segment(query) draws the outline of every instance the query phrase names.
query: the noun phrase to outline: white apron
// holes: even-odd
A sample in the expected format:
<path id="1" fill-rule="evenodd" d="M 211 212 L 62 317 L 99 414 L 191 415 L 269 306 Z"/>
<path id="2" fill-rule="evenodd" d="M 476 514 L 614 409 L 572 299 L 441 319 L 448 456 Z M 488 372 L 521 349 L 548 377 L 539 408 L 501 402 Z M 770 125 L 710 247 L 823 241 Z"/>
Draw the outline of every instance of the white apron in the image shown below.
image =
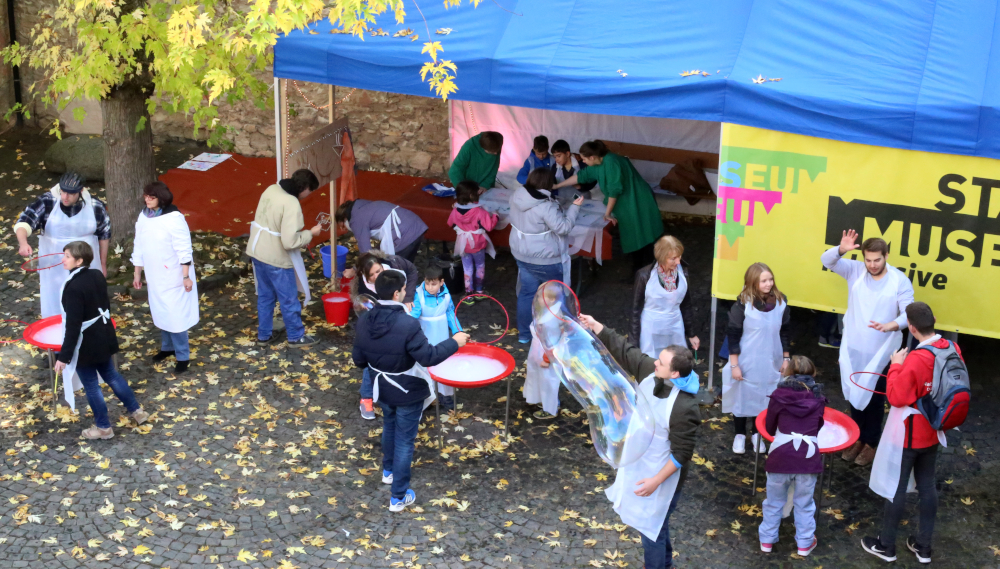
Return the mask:
<path id="1" fill-rule="evenodd" d="M 562 282 L 571 288 L 571 264 L 572 260 L 568 248 L 568 243 L 565 238 L 561 238 L 562 247 L 561 256 L 561 262 L 563 270 L 563 277 Z M 512 234 L 516 234 L 519 239 L 522 239 L 526 236 L 540 236 L 552 233 L 551 229 L 541 233 L 532 234 L 524 233 L 511 223 Z"/>
<path id="2" fill-rule="evenodd" d="M 900 276 L 895 269 L 888 266 L 881 291 L 871 291 L 866 285 L 866 276 L 857 279 L 850 290 L 839 357 L 843 395 L 855 409 L 862 410 L 866 408 L 873 393 L 857 385 L 873 390 L 879 378 L 878 374 L 886 367 L 894 351 L 899 348 L 903 332 L 897 331 L 889 333 L 881 332 L 869 327 L 870 321 L 887 322 L 898 318 L 897 297 L 897 280 Z M 851 374 L 860 371 L 872 372 L 854 376 L 855 385 L 851 380 Z"/>
<path id="3" fill-rule="evenodd" d="M 783 351 L 779 335 L 783 313 L 787 308 L 784 302 L 779 302 L 775 308 L 769 312 L 762 312 L 753 307 L 752 302 L 747 302 L 745 310 L 745 316 L 740 347 L 739 365 L 743 375 L 743 380 L 739 381 L 732 380 L 732 367 L 727 363 L 723 370 L 722 411 L 740 417 L 755 417 L 767 408 L 769 395 L 774 391 L 780 379 L 780 369 L 783 362 Z"/>
<path id="4" fill-rule="evenodd" d="M 648 497 L 641 497 L 634 494 L 639 480 L 655 476 L 669 461 L 671 447 L 669 439 L 670 414 L 680 390 L 675 385 L 667 399 L 660 399 L 653 395 L 655 384 L 654 374 L 650 374 L 640 383 L 639 388 L 650 404 L 656 424 L 652 441 L 643 455 L 636 461 L 618 469 L 614 484 L 605 491 L 607 498 L 612 501 L 614 510 L 618 513 L 623 523 L 632 527 L 651 540 L 657 540 L 680 478 L 680 470 L 675 472 Z M 628 439 L 626 446 L 632 441 Z"/>
<path id="5" fill-rule="evenodd" d="M 523 392 L 525 400 L 528 404 L 541 404 L 544 411 L 552 415 L 557 415 L 559 406 L 559 399 L 558 394 L 561 381 L 558 373 L 553 365 L 542 367 L 544 352 L 541 342 L 537 337 L 534 323 L 531 323 L 530 330 L 532 338 L 526 362 L 526 371 Z M 554 312 L 558 312 L 559 308 L 555 307 Z"/>
<path id="6" fill-rule="evenodd" d="M 771 452 L 783 445 L 791 443 L 796 452 L 804 442 L 807 446 L 806 459 L 810 458 L 815 455 L 818 449 L 818 436 L 808 436 L 793 432 L 790 434 L 782 433 L 779 429 L 775 434 L 773 441 L 770 447 Z M 785 518 L 789 516 L 794 506 L 795 481 L 793 479 L 788 490 L 786 501 L 782 511 L 782 517 Z"/>
<path id="7" fill-rule="evenodd" d="M 677 278 L 677 287 L 675 291 L 669 292 L 665 290 L 659 280 L 655 263 L 645 289 L 645 303 L 641 315 L 640 348 L 644 354 L 655 359 L 659 357 L 659 352 L 670 345 L 687 346 L 683 321 L 679 306 L 684 299 L 688 286 L 680 264 L 676 267 Z"/>
<path id="8" fill-rule="evenodd" d="M 305 266 L 299 249 L 287 250 L 293 265 L 293 269 L 296 277 L 298 291 L 304 293 L 304 300 L 303 304 L 310 302 L 311 298 Z M 272 231 L 254 221 L 250 223 L 251 229 L 255 228 L 259 230 L 251 245 L 250 253 L 253 253 L 260 236 L 264 232 L 280 238 L 281 236 L 280 232 Z M 256 276 L 255 278 L 255 292 L 256 290 Z"/>
<path id="9" fill-rule="evenodd" d="M 901 463 L 905 442 L 905 420 L 911 415 L 919 413 L 917 409 L 910 407 L 891 407 L 872 465 L 869 487 L 879 495 L 891 501 L 894 499 L 901 474 Z M 915 491 L 915 482 L 911 469 L 907 492 Z"/>
<path id="10" fill-rule="evenodd" d="M 425 399 L 423 403 L 423 409 L 427 409 L 436 398 L 433 380 L 425 367 L 417 363 L 408 370 L 400 373 L 391 373 L 380 371 L 369 364 L 369 368 L 374 372 L 373 381 L 373 402 L 377 402 L 380 396 L 378 377 L 381 376 L 389 383 L 405 393 L 409 392 L 393 379 L 400 375 L 409 375 L 424 378 L 428 385 L 430 392 L 430 396 Z"/>
<path id="11" fill-rule="evenodd" d="M 466 231 L 461 229 L 456 226 L 455 230 L 457 234 L 456 243 L 454 250 L 454 256 L 460 256 L 464 254 L 466 248 L 474 245 L 474 235 L 482 235 L 486 241 L 486 246 L 485 250 L 492 258 L 496 258 L 496 250 L 491 240 L 486 231 L 482 228 L 472 231 Z"/>
<path id="12" fill-rule="evenodd" d="M 451 301 L 451 297 L 449 293 L 434 309 L 428 309 L 425 290 L 421 287 L 417 291 L 415 300 L 421 305 L 421 314 L 419 321 L 422 329 L 430 344 L 435 345 L 449 339 L 448 311 Z M 454 392 L 454 387 L 438 383 L 437 388 L 442 395 L 451 396 Z M 431 388 L 433 393 L 433 384 Z"/>
<path id="13" fill-rule="evenodd" d="M 180 212 L 174 212 L 152 218 L 140 213 L 136 226 L 136 236 L 133 249 L 141 248 L 140 254 L 147 280 L 149 307 L 155 327 L 167 332 L 176 333 L 187 331 L 199 322 L 199 298 L 193 262 L 189 269 L 189 277 L 193 281 L 192 291 L 186 292 L 183 285 L 183 270 L 176 252 L 171 243 L 171 226 L 183 224 L 186 231 L 186 225 Z"/>
<path id="14" fill-rule="evenodd" d="M 99 242 L 95 233 L 97 225 L 92 199 L 88 194 L 80 197 L 84 204 L 81 210 L 72 217 L 68 217 L 63 213 L 59 199 L 47 219 L 43 234 L 39 236 L 39 255 L 61 254 L 65 246 L 74 241 L 84 241 L 91 246 L 97 266 L 100 267 L 100 255 Z M 38 271 L 40 280 L 41 313 L 42 319 L 62 313 L 61 300 L 62 285 L 69 279 L 69 272 L 60 265 L 51 268 Z M 56 258 L 51 256 L 47 261 Z"/>
<path id="15" fill-rule="evenodd" d="M 76 373 L 79 355 L 79 349 L 82 342 L 84 331 L 102 318 L 105 324 L 110 318 L 110 311 L 98 309 L 100 315 L 82 323 L 79 336 L 76 343 L 71 361 L 67 364 L 62 373 L 63 381 L 64 397 L 71 409 L 75 411 L 75 391 L 84 387 Z M 66 283 L 71 277 L 84 268 L 80 267 L 68 273 L 67 278 L 60 287 L 59 294 L 60 300 Z M 60 310 L 62 319 L 61 324 L 64 338 L 65 336 L 66 313 L 60 302 Z M 98 375 L 99 381 L 103 379 Z"/>
<path id="16" fill-rule="evenodd" d="M 397 206 L 387 216 L 381 227 L 376 230 L 371 230 L 371 237 L 376 238 L 380 240 L 380 250 L 387 255 L 395 255 L 394 239 L 393 232 L 397 238 L 402 236 L 399 228 L 400 218 L 396 212 Z"/>

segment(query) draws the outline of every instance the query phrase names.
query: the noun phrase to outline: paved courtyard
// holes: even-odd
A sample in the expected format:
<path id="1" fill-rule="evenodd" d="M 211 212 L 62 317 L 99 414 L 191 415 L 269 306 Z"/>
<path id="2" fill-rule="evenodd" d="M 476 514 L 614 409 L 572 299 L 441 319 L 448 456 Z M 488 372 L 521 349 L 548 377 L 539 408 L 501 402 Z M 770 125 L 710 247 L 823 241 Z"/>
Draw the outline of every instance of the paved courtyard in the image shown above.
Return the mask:
<path id="1" fill-rule="evenodd" d="M 520 393 L 525 349 L 508 336 L 499 343 L 519 360 L 511 394 L 509 437 L 503 430 L 506 383 L 460 392 L 457 418 L 446 425 L 443 448 L 438 445 L 439 423 L 429 411 L 420 431 L 413 473 L 416 506 L 396 514 L 388 512 L 388 490 L 380 481 L 380 421 L 362 421 L 357 408 L 360 372 L 349 359 L 354 321 L 342 329 L 327 325 L 317 302 L 306 308 L 307 325 L 321 343 L 309 350 L 255 346 L 256 300 L 249 277 L 202 294 L 202 321 L 192 332 L 192 368 L 181 376 L 149 359 L 159 348 L 159 334 L 142 299 L 116 298 L 112 311 L 119 324 L 119 366 L 153 419 L 145 426 L 132 429 L 115 397 L 105 390 L 117 436 L 109 441 L 84 441 L 79 432 L 92 422 L 82 391 L 77 395 L 78 417 L 53 404 L 46 355 L 20 341 L 0 344 L 0 559 L 3 567 L 250 568 L 338 567 L 515 568 L 642 567 L 639 533 L 620 524 L 603 493 L 615 475 L 595 454 L 580 405 L 563 389 L 563 412 L 555 422 L 533 421 Z M 884 501 L 867 489 L 867 470 L 833 459 L 833 481 L 817 515 L 819 547 L 807 560 L 795 556 L 791 529 L 785 524 L 773 554 L 760 553 L 757 541 L 761 494 L 752 492 L 753 456 L 730 453 L 732 423 L 716 406 L 704 407 L 696 460 L 671 526 L 679 568 L 864 568 L 882 565 L 859 549 L 860 537 L 876 533 Z M 937 567 L 1000 568 L 1000 440 L 998 374 L 988 358 L 1000 348 L 997 340 L 961 337 L 973 378 L 974 412 L 960 432 L 952 432 L 938 466 L 940 501 L 933 560 Z M 21 271 L 11 224 L 30 196 L 54 183 L 38 164 L 47 142 L 20 132 L 0 136 L 0 298 L 1 318 L 29 322 L 38 318 L 37 276 Z M 702 351 L 699 371 L 707 375 L 712 226 L 680 222 L 667 227 L 686 243 Z M 609 261 L 587 279 L 581 301 L 584 311 L 618 330 L 626 329 L 632 289 L 621 281 L 631 264 L 623 258 Z M 833 350 L 817 349 L 811 311 L 795 309 L 794 351 L 816 359 L 833 406 L 843 409 Z M 515 263 L 507 252 L 488 263 L 487 286 L 513 316 Z M 458 316 L 478 340 L 492 339 L 490 324 L 503 324 L 503 313 L 490 302 L 460 307 Z M 221 262 L 238 260 L 244 241 L 231 238 L 212 251 Z M 162 167 L 172 167 L 197 150 L 177 146 L 160 152 Z M 0 339 L 17 338 L 20 324 L 0 324 Z M 318 263 L 311 267 L 314 295 L 325 285 Z M 917 567 L 900 541 L 900 567 Z M 915 499 L 911 498 L 906 523 L 916 524 Z"/>

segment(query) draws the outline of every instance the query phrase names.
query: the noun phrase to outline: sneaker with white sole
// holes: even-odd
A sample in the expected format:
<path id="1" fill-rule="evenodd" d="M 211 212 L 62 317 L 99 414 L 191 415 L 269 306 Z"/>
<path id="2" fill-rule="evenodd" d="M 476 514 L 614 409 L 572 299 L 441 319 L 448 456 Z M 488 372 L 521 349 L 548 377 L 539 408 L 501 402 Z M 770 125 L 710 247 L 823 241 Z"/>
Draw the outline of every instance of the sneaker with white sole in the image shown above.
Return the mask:
<path id="1" fill-rule="evenodd" d="M 307 348 L 311 347 L 317 343 L 317 340 L 310 336 L 306 335 L 296 340 L 288 340 L 287 343 L 288 346 L 294 348 Z"/>
<path id="2" fill-rule="evenodd" d="M 751 438 L 752 444 L 758 449 L 761 454 L 768 454 L 768 448 L 767 443 L 763 439 L 758 433 L 753 433 Z"/>
<path id="3" fill-rule="evenodd" d="M 818 545 L 818 540 L 814 537 L 810 546 L 806 548 L 799 547 L 797 552 L 799 556 L 805 557 L 809 555 Z"/>
<path id="4" fill-rule="evenodd" d="M 391 471 L 383 470 L 382 475 L 382 483 L 385 484 L 391 484 L 393 480 L 393 474 Z"/>
<path id="5" fill-rule="evenodd" d="M 746 437 L 743 433 L 735 436 L 732 447 L 732 451 L 736 454 L 745 454 L 746 441 Z"/>
<path id="6" fill-rule="evenodd" d="M 889 551 L 880 541 L 879 537 L 864 537 L 861 541 L 862 546 L 865 551 L 887 562 L 892 562 L 896 561 L 895 551 Z"/>
<path id="7" fill-rule="evenodd" d="M 932 551 L 930 547 L 922 547 L 917 544 L 916 540 L 913 536 L 909 536 L 906 541 L 907 548 L 916 555 L 918 562 L 922 564 L 927 564 L 931 563 L 931 555 Z"/>
<path id="8" fill-rule="evenodd" d="M 390 503 L 389 510 L 392 512 L 401 512 L 405 507 L 414 503 L 415 501 L 415 494 L 412 489 L 408 489 L 403 499 L 397 499 L 393 497 L 390 498 Z"/>
<path id="9" fill-rule="evenodd" d="M 770 553 L 772 550 L 773 544 L 769 543 L 760 542 L 760 550 L 766 553 Z"/>
<path id="10" fill-rule="evenodd" d="M 360 407 L 361 417 L 366 420 L 374 420 L 376 417 L 373 406 L 373 399 L 361 399 L 359 407 Z"/>

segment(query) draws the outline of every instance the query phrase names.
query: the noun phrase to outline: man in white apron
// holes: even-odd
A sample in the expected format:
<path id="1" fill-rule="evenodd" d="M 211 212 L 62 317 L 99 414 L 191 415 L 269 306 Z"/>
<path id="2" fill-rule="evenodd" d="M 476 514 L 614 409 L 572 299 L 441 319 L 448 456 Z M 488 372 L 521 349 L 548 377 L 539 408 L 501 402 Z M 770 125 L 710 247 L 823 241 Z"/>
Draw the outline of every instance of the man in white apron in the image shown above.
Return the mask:
<path id="1" fill-rule="evenodd" d="M 435 345 L 445 341 L 453 334 L 461 332 L 462 328 L 455 314 L 455 307 L 450 293 L 445 285 L 442 268 L 432 265 L 425 270 L 423 283 L 417 288 L 410 314 L 419 320 L 421 328 L 430 344 Z M 442 396 L 439 403 L 444 410 L 450 410 L 454 408 L 454 387 L 438 383 L 437 390 Z"/>
<path id="2" fill-rule="evenodd" d="M 698 376 L 693 370 L 693 355 L 685 346 L 675 345 L 662 350 L 657 360 L 645 355 L 622 336 L 586 315 L 580 315 L 580 322 L 595 334 L 618 364 L 628 373 L 637 378 L 642 378 L 638 389 L 652 409 L 655 421 L 653 441 L 639 459 L 617 470 L 615 482 L 605 492 L 622 521 L 641 533 L 644 552 L 644 568 L 649 569 L 664 569 L 672 567 L 672 546 L 670 541 L 668 520 L 677 503 L 690 459 L 693 455 L 697 431 L 701 418 L 696 396 L 699 386 Z"/>
<path id="3" fill-rule="evenodd" d="M 461 332 L 435 346 L 428 342 L 417 320 L 408 315 L 402 301 L 405 297 L 406 276 L 397 271 L 390 270 L 381 272 L 375 282 L 377 294 L 381 300 L 370 310 L 359 316 L 352 355 L 356 366 L 369 369 L 373 379 L 373 398 L 383 411 L 382 451 L 383 484 L 391 484 L 390 511 L 399 512 L 415 501 L 415 493 L 409 487 L 411 463 L 418 426 L 427 399 L 431 398 L 427 368 L 439 364 L 458 351 L 468 341 L 468 334 Z"/>
<path id="4" fill-rule="evenodd" d="M 338 207 L 335 213 L 335 219 L 339 230 L 349 230 L 356 236 L 359 254 L 367 253 L 371 247 L 371 239 L 379 240 L 379 249 L 387 255 L 397 255 L 413 263 L 428 227 L 419 216 L 412 212 L 389 202 L 358 199 L 345 202 Z"/>
<path id="5" fill-rule="evenodd" d="M 106 266 L 111 227 L 105 204 L 92 196 L 84 187 L 84 178 L 73 172 L 67 172 L 51 190 L 40 196 L 20 214 L 14 228 L 19 244 L 19 253 L 25 257 L 32 257 L 34 252 L 27 241 L 28 236 L 40 230 L 45 230 L 39 237 L 39 266 L 41 313 L 42 318 L 61 314 L 60 291 L 70 272 L 58 264 L 65 245 L 75 241 L 85 241 L 95 252 L 100 251 L 100 268 L 106 275 Z"/>
<path id="6" fill-rule="evenodd" d="M 877 537 L 864 537 L 861 544 L 867 552 L 885 561 L 895 561 L 897 530 L 905 509 L 907 492 L 918 491 L 919 524 L 916 534 L 907 538 L 905 547 L 915 554 L 919 563 L 931 563 L 931 544 L 937 508 L 937 498 L 935 469 L 938 445 L 948 446 L 944 432 L 934 429 L 928 421 L 915 407 L 917 401 L 929 393 L 935 381 L 935 355 L 925 347 L 949 349 L 949 341 L 934 332 L 935 319 L 929 306 L 921 302 L 909 304 L 906 310 L 909 332 L 919 342 L 918 348 L 908 354 L 906 349 L 900 349 L 892 355 L 887 381 L 888 401 L 892 407 L 873 463 L 869 487 L 887 500 L 880 532 Z M 956 344 L 955 349 L 960 358 L 961 353 Z"/>
<path id="7" fill-rule="evenodd" d="M 282 318 L 286 326 L 288 346 L 301 348 L 316 344 L 316 339 L 306 335 L 301 316 L 301 306 L 297 292 L 305 293 L 305 303 L 310 301 L 308 281 L 300 250 L 321 233 L 323 224 L 317 224 L 309 230 L 304 230 L 304 221 L 300 202 L 310 195 L 319 185 L 318 178 L 308 169 L 299 169 L 288 179 L 283 179 L 266 189 L 260 198 L 251 227 L 247 251 L 253 262 L 255 284 L 258 297 L 258 343 L 265 346 L 273 341 L 273 316 L 276 303 L 280 304 Z"/>
<path id="8" fill-rule="evenodd" d="M 900 345 L 902 338 L 901 330 L 907 327 L 906 308 L 913 300 L 913 286 L 901 271 L 887 264 L 888 244 L 880 238 L 866 239 L 860 248 L 865 262 L 841 258 L 847 253 L 860 247 L 856 244 L 858 234 L 853 230 L 844 231 L 840 246 L 830 248 L 821 257 L 824 267 L 848 280 L 848 308 L 844 318 L 844 327 L 839 357 L 842 387 L 845 399 L 850 403 L 852 419 L 858 424 L 861 433 L 858 442 L 843 452 L 842 458 L 862 466 L 870 465 L 875 457 L 875 449 L 881 435 L 885 396 L 877 392 L 885 393 L 885 382 L 878 374 L 884 374 L 892 354 Z"/>

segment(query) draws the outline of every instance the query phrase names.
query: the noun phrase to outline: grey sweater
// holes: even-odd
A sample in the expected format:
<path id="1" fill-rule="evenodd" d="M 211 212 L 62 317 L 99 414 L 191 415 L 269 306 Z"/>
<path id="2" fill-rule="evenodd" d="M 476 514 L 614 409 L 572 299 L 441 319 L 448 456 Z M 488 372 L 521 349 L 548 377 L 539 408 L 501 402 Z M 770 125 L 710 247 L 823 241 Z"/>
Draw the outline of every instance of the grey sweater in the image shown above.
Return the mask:
<path id="1" fill-rule="evenodd" d="M 540 200 L 533 198 L 525 188 L 521 187 L 510 196 L 510 222 L 512 226 L 510 240 L 510 248 L 515 259 L 526 263 L 538 265 L 550 265 L 562 263 L 561 257 L 567 236 L 574 226 L 580 207 L 572 204 L 564 214 L 557 201 L 550 199 Z M 549 196 L 549 191 L 539 190 L 542 195 Z"/>
<path id="2" fill-rule="evenodd" d="M 369 251 L 371 231 L 378 231 L 382 226 L 394 208 L 399 218 L 399 236 L 393 233 L 394 249 L 397 253 L 413 243 L 425 233 L 428 228 L 421 218 L 412 212 L 389 202 L 358 199 L 354 203 L 348 221 L 357 241 L 359 253 L 363 254 Z"/>

